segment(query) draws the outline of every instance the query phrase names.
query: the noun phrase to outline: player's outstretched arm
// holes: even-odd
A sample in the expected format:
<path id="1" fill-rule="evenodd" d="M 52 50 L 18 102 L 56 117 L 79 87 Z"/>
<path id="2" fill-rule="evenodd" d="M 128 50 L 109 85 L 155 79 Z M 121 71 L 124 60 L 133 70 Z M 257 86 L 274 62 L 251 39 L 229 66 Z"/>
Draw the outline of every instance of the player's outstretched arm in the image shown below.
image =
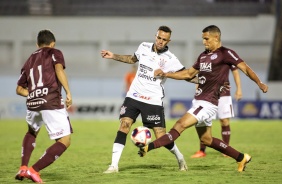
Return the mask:
<path id="1" fill-rule="evenodd" d="M 110 59 L 114 59 L 114 60 L 126 63 L 133 64 L 137 62 L 137 59 L 135 55 L 123 55 L 115 54 L 107 50 L 102 50 L 101 53 L 102 58 Z"/>
<path id="2" fill-rule="evenodd" d="M 58 79 L 62 85 L 65 91 L 66 95 L 66 99 L 65 104 L 66 102 L 66 107 L 69 108 L 72 104 L 72 96 L 69 88 L 68 81 L 67 77 L 62 65 L 60 64 L 56 64 L 55 67 L 56 75 L 58 78 Z"/>
<path id="3" fill-rule="evenodd" d="M 238 64 L 237 67 L 244 73 L 259 86 L 259 87 L 265 94 L 268 90 L 268 86 L 266 84 L 262 83 L 258 76 L 256 74 L 245 62 L 242 62 Z"/>
<path id="4" fill-rule="evenodd" d="M 189 80 L 187 78 L 186 81 L 188 82 L 196 84 L 199 84 L 199 80 L 197 74 L 195 77 Z"/>
<path id="5" fill-rule="evenodd" d="M 179 80 L 190 80 L 194 78 L 198 73 L 199 71 L 195 69 L 192 66 L 191 68 L 180 71 L 173 73 L 165 73 L 160 69 L 158 69 L 154 71 L 154 75 L 157 77 L 165 77 L 174 79 Z"/>

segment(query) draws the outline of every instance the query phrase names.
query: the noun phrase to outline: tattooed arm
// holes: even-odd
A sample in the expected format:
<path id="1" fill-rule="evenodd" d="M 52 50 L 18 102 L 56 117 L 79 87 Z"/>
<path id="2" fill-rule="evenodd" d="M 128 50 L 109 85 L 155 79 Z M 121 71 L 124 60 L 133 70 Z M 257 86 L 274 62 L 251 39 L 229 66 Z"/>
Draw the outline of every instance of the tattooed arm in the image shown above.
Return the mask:
<path id="1" fill-rule="evenodd" d="M 102 50 L 101 53 L 102 58 L 111 59 L 122 62 L 130 64 L 133 64 L 137 62 L 137 59 L 135 55 L 121 55 L 115 54 L 111 52 L 106 50 Z"/>

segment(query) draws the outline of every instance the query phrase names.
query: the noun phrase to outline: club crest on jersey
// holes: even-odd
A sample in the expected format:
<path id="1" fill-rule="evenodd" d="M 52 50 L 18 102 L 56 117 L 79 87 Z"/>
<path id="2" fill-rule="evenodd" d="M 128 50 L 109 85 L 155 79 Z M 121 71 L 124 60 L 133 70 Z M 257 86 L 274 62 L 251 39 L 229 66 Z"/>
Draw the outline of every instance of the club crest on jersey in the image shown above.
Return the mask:
<path id="1" fill-rule="evenodd" d="M 211 60 L 213 60 L 217 58 L 218 57 L 217 54 L 214 54 L 210 56 Z"/>
<path id="2" fill-rule="evenodd" d="M 159 64 L 160 68 L 163 69 L 165 65 L 166 61 L 162 58 L 161 58 L 158 64 Z"/>
<path id="3" fill-rule="evenodd" d="M 121 115 L 125 114 L 126 110 L 127 107 L 123 106 L 122 106 L 120 110 L 120 115 Z"/>
<path id="4" fill-rule="evenodd" d="M 200 63 L 200 71 L 202 71 L 211 72 L 212 70 L 212 63 Z"/>

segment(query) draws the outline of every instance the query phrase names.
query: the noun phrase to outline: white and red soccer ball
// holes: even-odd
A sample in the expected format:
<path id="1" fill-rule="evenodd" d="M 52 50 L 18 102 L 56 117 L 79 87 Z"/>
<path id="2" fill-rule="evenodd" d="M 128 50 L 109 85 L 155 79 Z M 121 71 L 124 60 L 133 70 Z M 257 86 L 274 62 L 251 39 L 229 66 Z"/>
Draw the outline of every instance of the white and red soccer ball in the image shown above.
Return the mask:
<path id="1" fill-rule="evenodd" d="M 131 135 L 131 139 L 134 145 L 138 147 L 142 147 L 150 143 L 151 141 L 152 136 L 149 128 L 141 126 L 140 126 L 138 127 L 137 127 L 133 130 Z"/>

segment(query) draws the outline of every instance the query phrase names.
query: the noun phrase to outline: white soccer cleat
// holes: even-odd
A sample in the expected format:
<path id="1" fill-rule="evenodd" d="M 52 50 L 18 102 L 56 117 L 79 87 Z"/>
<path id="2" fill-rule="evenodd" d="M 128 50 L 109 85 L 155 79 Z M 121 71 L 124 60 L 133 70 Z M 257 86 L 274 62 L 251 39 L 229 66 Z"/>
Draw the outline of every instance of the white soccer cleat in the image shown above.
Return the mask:
<path id="1" fill-rule="evenodd" d="M 181 159 L 178 161 L 179 166 L 179 170 L 182 171 L 187 171 L 188 169 L 188 167 L 185 160 L 183 159 L 185 158 Z"/>
<path id="2" fill-rule="evenodd" d="M 113 173 L 118 173 L 119 171 L 118 170 L 118 166 L 114 166 L 110 165 L 108 169 L 102 173 L 108 174 Z"/>

